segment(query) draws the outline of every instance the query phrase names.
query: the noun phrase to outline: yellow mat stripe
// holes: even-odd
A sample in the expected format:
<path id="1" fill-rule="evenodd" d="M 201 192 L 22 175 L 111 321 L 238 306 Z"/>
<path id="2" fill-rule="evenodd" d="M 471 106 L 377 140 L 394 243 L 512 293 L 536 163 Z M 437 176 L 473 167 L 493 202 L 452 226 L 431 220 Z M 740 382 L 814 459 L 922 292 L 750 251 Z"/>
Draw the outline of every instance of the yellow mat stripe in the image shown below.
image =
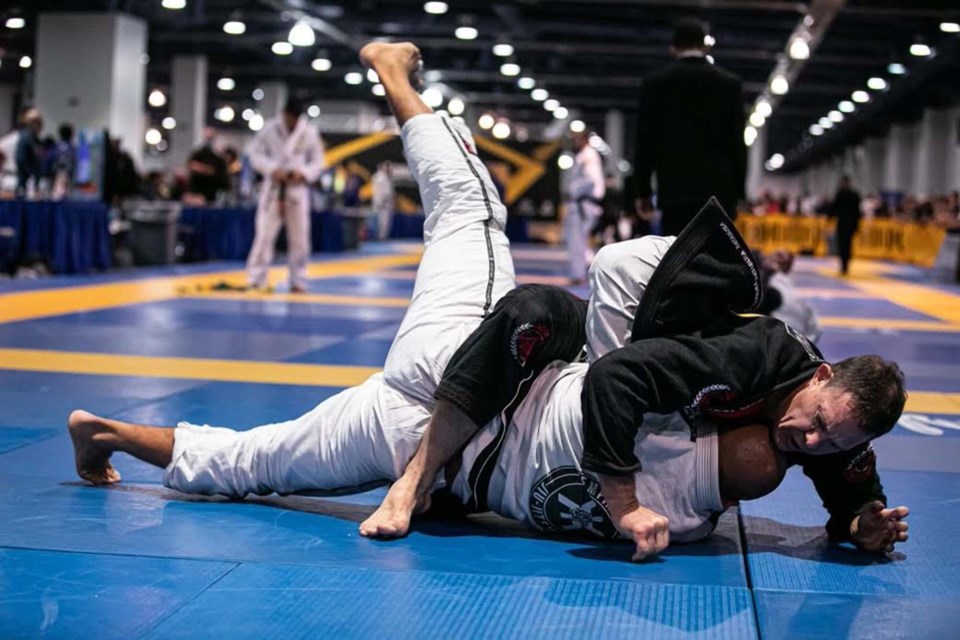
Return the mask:
<path id="1" fill-rule="evenodd" d="M 408 307 L 410 300 L 406 297 L 371 297 L 340 295 L 314 294 L 267 293 L 252 292 L 210 291 L 202 293 L 190 293 L 185 297 L 200 299 L 234 300 L 249 301 L 342 305 L 354 306 L 359 305 L 383 307 Z"/>
<path id="2" fill-rule="evenodd" d="M 112 354 L 14 349 L 0 349 L 0 369 L 81 374 L 126 376 L 272 384 L 345 387 L 359 384 L 380 369 L 370 367 L 319 365 L 232 360 L 139 356 Z"/>
<path id="3" fill-rule="evenodd" d="M 176 297 L 185 290 L 208 287 L 222 280 L 235 285 L 242 285 L 245 281 L 245 273 L 241 270 L 228 271 L 171 277 L 161 277 L 96 285 L 11 293 L 0 297 L 0 323 L 11 322 L 162 300 Z M 372 272 L 395 267 L 418 264 L 421 256 L 417 253 L 408 255 L 369 257 L 310 264 L 307 275 L 312 278 L 332 277 Z M 285 267 L 277 267 L 271 270 L 271 280 L 275 281 L 285 276 Z"/>
<path id="4" fill-rule="evenodd" d="M 924 413 L 934 413 L 954 415 L 960 415 L 960 394 L 956 393 L 950 393 L 915 391 L 909 391 L 905 411 L 909 412 Z"/>
<path id="5" fill-rule="evenodd" d="M 924 332 L 936 332 L 949 333 L 960 332 L 960 326 L 931 321 L 895 320 L 868 318 L 834 317 L 820 317 L 821 325 L 826 327 L 862 329 L 900 330 Z"/>

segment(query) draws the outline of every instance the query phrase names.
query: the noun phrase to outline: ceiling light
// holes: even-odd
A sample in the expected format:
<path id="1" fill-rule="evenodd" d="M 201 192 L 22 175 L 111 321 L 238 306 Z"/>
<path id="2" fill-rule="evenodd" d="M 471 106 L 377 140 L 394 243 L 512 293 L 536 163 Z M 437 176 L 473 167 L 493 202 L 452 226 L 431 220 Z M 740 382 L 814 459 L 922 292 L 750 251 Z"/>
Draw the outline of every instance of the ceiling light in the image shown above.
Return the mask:
<path id="1" fill-rule="evenodd" d="M 25 27 L 25 20 L 21 17 L 11 17 L 6 20 L 5 26 L 10 29 L 21 29 Z"/>
<path id="2" fill-rule="evenodd" d="M 771 168 L 778 169 L 782 166 L 784 162 L 784 158 L 782 154 L 777 153 L 777 154 L 772 155 L 768 161 Z"/>
<path id="3" fill-rule="evenodd" d="M 498 43 L 493 46 L 492 51 L 494 55 L 501 57 L 507 57 L 511 56 L 514 52 L 514 48 L 512 45 L 504 43 Z"/>
<path id="4" fill-rule="evenodd" d="M 569 114 L 568 109 L 562 106 L 558 106 L 557 108 L 553 110 L 553 114 L 554 118 L 559 119 L 565 119 Z"/>
<path id="5" fill-rule="evenodd" d="M 572 132 L 577 133 L 585 131 L 586 127 L 585 123 L 582 120 L 577 119 L 570 121 L 569 127 Z"/>
<path id="6" fill-rule="evenodd" d="M 845 101 L 840 102 L 838 106 L 839 111 L 846 113 L 854 113 L 856 106 L 850 101 Z"/>
<path id="7" fill-rule="evenodd" d="M 501 121 L 495 124 L 492 128 L 492 134 L 494 138 L 501 139 L 506 139 L 510 134 L 511 130 L 509 124 Z"/>
<path id="8" fill-rule="evenodd" d="M 248 121 L 254 116 L 255 112 L 252 108 L 246 108 L 242 111 L 241 116 L 244 121 Z"/>
<path id="9" fill-rule="evenodd" d="M 180 10 L 186 7 L 186 0 L 162 0 L 161 4 L 163 8 L 171 10 Z"/>
<path id="10" fill-rule="evenodd" d="M 478 36 L 478 31 L 476 28 L 468 26 L 460 26 L 455 31 L 455 37 L 462 40 L 475 40 Z"/>
<path id="11" fill-rule="evenodd" d="M 542 88 L 538 88 L 531 91 L 531 98 L 536 101 L 542 101 L 546 100 L 549 96 L 549 92 Z"/>
<path id="12" fill-rule="evenodd" d="M 373 94 L 379 97 L 382 97 L 386 95 L 385 88 L 382 84 L 374 84 L 371 90 Z"/>
<path id="13" fill-rule="evenodd" d="M 154 145 L 158 144 L 162 139 L 162 134 L 158 129 L 154 128 L 149 128 L 145 133 L 145 140 L 147 144 Z"/>
<path id="14" fill-rule="evenodd" d="M 153 107 L 161 107 L 165 105 L 167 101 L 166 95 L 161 91 L 159 89 L 155 89 L 149 94 L 148 99 L 148 104 Z"/>
<path id="15" fill-rule="evenodd" d="M 350 72 L 344 75 L 344 80 L 347 84 L 354 85 L 358 85 L 362 83 L 364 78 L 363 74 L 356 72 Z"/>
<path id="16" fill-rule="evenodd" d="M 290 31 L 288 37 L 288 41 L 291 45 L 302 47 L 313 46 L 317 40 L 315 34 L 311 26 L 304 20 L 302 19 L 297 21 Z"/>
<path id="17" fill-rule="evenodd" d="M 708 55 L 705 56 L 705 58 L 709 64 L 715 64 L 715 60 L 713 56 L 708 54 Z"/>
<path id="18" fill-rule="evenodd" d="M 877 91 L 881 91 L 887 89 L 888 85 L 884 79 L 880 77 L 872 77 L 868 79 L 867 84 L 868 88 Z"/>
<path id="19" fill-rule="evenodd" d="M 925 57 L 930 56 L 932 52 L 931 48 L 927 45 L 922 43 L 916 43 L 911 45 L 909 51 L 911 55 L 919 57 Z"/>
<path id="20" fill-rule="evenodd" d="M 235 113 L 233 108 L 229 106 L 224 106 L 217 110 L 214 114 L 215 118 L 223 122 L 228 123 L 233 121 L 235 117 Z"/>
<path id="21" fill-rule="evenodd" d="M 547 99 L 543 105 L 545 110 L 552 111 L 559 107 L 560 105 L 559 101 L 555 99 Z"/>
<path id="22" fill-rule="evenodd" d="M 568 170 L 572 168 L 574 164 L 574 159 L 572 155 L 568 153 L 562 153 L 558 158 L 557 164 L 561 170 Z"/>
<path id="23" fill-rule="evenodd" d="M 712 47 L 716 44 L 716 40 L 715 39 L 712 35 L 708 34 L 704 36 L 704 46 L 708 47 Z"/>
<path id="24" fill-rule="evenodd" d="M 32 67 L 32 57 L 25 55 L 20 58 L 19 64 L 20 68 L 26 69 Z"/>
<path id="25" fill-rule="evenodd" d="M 222 91 L 231 91 L 235 88 L 236 84 L 233 78 L 226 77 L 222 77 L 217 82 L 217 88 Z"/>
<path id="26" fill-rule="evenodd" d="M 326 58 L 317 58 L 312 61 L 311 66 L 315 71 L 322 72 L 328 71 L 332 68 L 332 64 L 330 60 Z"/>
<path id="27" fill-rule="evenodd" d="M 829 118 L 825 117 L 821 117 L 818 122 L 819 126 L 825 129 L 830 129 L 835 125 Z"/>
<path id="28" fill-rule="evenodd" d="M 770 90 L 776 95 L 785 95 L 789 90 L 789 83 L 786 77 L 782 74 L 778 74 L 770 81 Z"/>
<path id="29" fill-rule="evenodd" d="M 255 88 L 252 94 L 252 98 L 256 101 L 261 101 L 264 97 L 264 91 L 260 88 Z"/>
<path id="30" fill-rule="evenodd" d="M 465 105 L 462 99 L 458 97 L 454 97 L 448 102 L 447 109 L 451 115 L 457 116 L 462 114 L 465 109 Z"/>
<path id="31" fill-rule="evenodd" d="M 525 90 L 529 90 L 534 88 L 536 84 L 535 80 L 531 77 L 525 76 L 518 79 L 517 84 L 519 88 Z"/>
<path id="32" fill-rule="evenodd" d="M 754 111 L 764 117 L 764 118 L 768 118 L 772 113 L 772 107 L 768 101 L 764 99 L 762 99 L 757 102 Z"/>
<path id="33" fill-rule="evenodd" d="M 246 32 L 246 25 L 241 21 L 236 20 L 232 20 L 224 23 L 223 27 L 223 31 L 230 35 L 240 35 Z"/>
<path id="34" fill-rule="evenodd" d="M 445 14 L 448 10 L 448 4 L 444 2 L 434 1 L 424 3 L 424 11 L 429 14 L 438 15 Z"/>
<path id="35" fill-rule="evenodd" d="M 495 120 L 492 115 L 488 114 L 482 114 L 478 120 L 478 126 L 482 129 L 486 130 L 491 128 L 495 125 Z"/>
<path id="36" fill-rule="evenodd" d="M 870 99 L 869 94 L 865 91 L 859 90 L 853 92 L 851 96 L 853 101 L 857 103 L 867 103 Z"/>
<path id="37" fill-rule="evenodd" d="M 311 118 L 317 118 L 321 114 L 321 110 L 318 105 L 312 104 L 307 109 L 307 115 Z"/>
<path id="38" fill-rule="evenodd" d="M 162 140 L 156 144 L 156 150 L 162 152 L 167 150 L 168 147 L 168 143 L 164 140 Z"/>
<path id="39" fill-rule="evenodd" d="M 288 42 L 284 41 L 280 41 L 273 43 L 271 49 L 274 54 L 283 56 L 292 54 L 294 48 L 292 44 Z"/>
<path id="40" fill-rule="evenodd" d="M 520 72 L 520 68 L 518 64 L 512 63 L 504 63 L 500 68 L 500 72 L 504 75 L 510 77 L 517 76 Z"/>
<path id="41" fill-rule="evenodd" d="M 829 120 L 835 123 L 841 123 L 844 119 L 844 115 L 840 111 L 836 110 L 831 110 L 828 115 Z"/>
<path id="42" fill-rule="evenodd" d="M 805 37 L 797 36 L 791 42 L 789 48 L 789 57 L 795 60 L 807 60 L 810 56 L 810 47 Z"/>
<path id="43" fill-rule="evenodd" d="M 823 128 L 819 124 L 815 124 L 810 126 L 809 131 L 811 135 L 816 136 L 821 136 L 824 132 Z"/>
<path id="44" fill-rule="evenodd" d="M 369 82 L 376 84 L 380 82 L 379 77 L 376 71 L 372 69 L 368 69 L 366 73 L 366 77 Z"/>
<path id="45" fill-rule="evenodd" d="M 421 97 L 424 103 L 431 108 L 437 108 L 442 104 L 444 99 L 441 91 L 435 87 L 429 87 L 422 92 Z"/>
<path id="46" fill-rule="evenodd" d="M 262 129 L 264 125 L 264 120 L 262 115 L 258 113 L 254 113 L 252 117 L 248 120 L 248 127 L 253 131 L 258 131 Z"/>
<path id="47" fill-rule="evenodd" d="M 947 33 L 956 33 L 960 32 L 960 24 L 953 22 L 941 22 L 940 25 L 940 31 Z M 9 26 L 9 20 L 8 22 L 8 28 Z"/>
<path id="48" fill-rule="evenodd" d="M 889 73 L 895 75 L 903 75 L 907 73 L 907 69 L 903 64 L 899 63 L 890 63 L 887 68 Z"/>
<path id="49" fill-rule="evenodd" d="M 758 128 L 763 127 L 766 119 L 763 115 L 758 112 L 753 112 L 749 117 L 749 121 L 751 125 Z"/>
<path id="50" fill-rule="evenodd" d="M 162 119 L 161 124 L 163 128 L 167 130 L 173 130 L 176 126 L 176 119 L 170 116 L 168 116 Z"/>
<path id="51" fill-rule="evenodd" d="M 752 146 L 758 135 L 757 128 L 747 125 L 744 130 L 744 142 L 747 147 Z"/>

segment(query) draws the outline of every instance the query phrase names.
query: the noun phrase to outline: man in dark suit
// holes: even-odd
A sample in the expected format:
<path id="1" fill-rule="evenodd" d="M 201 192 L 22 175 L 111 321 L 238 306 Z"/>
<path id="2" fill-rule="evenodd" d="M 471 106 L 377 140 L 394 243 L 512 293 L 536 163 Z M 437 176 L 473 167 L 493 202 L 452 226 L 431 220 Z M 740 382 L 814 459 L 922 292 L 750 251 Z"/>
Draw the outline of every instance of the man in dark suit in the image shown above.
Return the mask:
<path id="1" fill-rule="evenodd" d="M 677 22 L 670 52 L 677 59 L 668 66 L 645 77 L 641 87 L 638 114 L 634 172 L 628 191 L 627 206 L 645 214 L 650 211 L 651 175 L 657 175 L 658 208 L 663 212 L 661 235 L 677 235 L 711 196 L 716 196 L 729 216 L 735 218 L 737 202 L 743 197 L 746 168 L 746 147 L 742 137 L 745 124 L 741 79 L 715 66 L 706 59 L 705 27 L 699 20 L 688 18 Z"/>
<path id="2" fill-rule="evenodd" d="M 836 236 L 837 252 L 841 265 L 841 275 L 846 276 L 849 270 L 849 265 L 852 255 L 852 240 L 858 229 L 861 216 L 859 193 L 852 188 L 849 176 L 843 175 L 829 215 L 837 219 Z"/>

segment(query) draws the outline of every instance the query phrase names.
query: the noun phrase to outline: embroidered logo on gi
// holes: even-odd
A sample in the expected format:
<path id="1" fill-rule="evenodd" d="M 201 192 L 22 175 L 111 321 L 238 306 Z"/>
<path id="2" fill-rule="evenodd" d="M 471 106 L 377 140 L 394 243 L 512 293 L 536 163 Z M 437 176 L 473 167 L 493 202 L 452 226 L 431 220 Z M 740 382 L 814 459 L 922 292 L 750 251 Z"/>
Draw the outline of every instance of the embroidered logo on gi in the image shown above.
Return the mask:
<path id="1" fill-rule="evenodd" d="M 708 406 L 715 398 L 723 402 L 732 400 L 736 395 L 729 386 L 724 384 L 713 384 L 703 388 L 696 394 L 691 403 L 682 409 L 682 413 L 687 420 L 695 419 L 699 415 L 700 411 Z"/>
<path id="2" fill-rule="evenodd" d="M 868 446 L 865 450 L 851 460 L 844 471 L 844 477 L 847 482 L 855 484 L 861 483 L 873 477 L 875 473 L 876 459 L 875 454 L 872 447 Z"/>
<path id="3" fill-rule="evenodd" d="M 530 513 L 534 524 L 539 529 L 547 532 L 572 531 L 586 531 L 594 535 L 608 539 L 618 538 L 618 534 L 602 496 L 598 481 L 594 478 L 586 475 L 576 467 L 566 466 L 555 469 L 541 479 L 532 487 L 529 500 Z"/>
<path id="4" fill-rule="evenodd" d="M 510 350 L 512 355 L 521 367 L 526 366 L 535 350 L 540 346 L 545 343 L 550 336 L 550 331 L 547 326 L 540 324 L 524 323 L 515 329 L 510 341 Z"/>

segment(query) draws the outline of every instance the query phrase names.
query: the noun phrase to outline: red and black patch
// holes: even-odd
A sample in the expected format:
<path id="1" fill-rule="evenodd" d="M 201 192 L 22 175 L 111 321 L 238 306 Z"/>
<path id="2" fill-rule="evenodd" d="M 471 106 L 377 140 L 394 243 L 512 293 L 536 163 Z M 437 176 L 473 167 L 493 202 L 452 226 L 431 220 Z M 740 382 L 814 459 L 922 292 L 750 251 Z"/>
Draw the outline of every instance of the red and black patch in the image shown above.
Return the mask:
<path id="1" fill-rule="evenodd" d="M 872 447 L 869 447 L 852 459 L 844 470 L 844 478 L 848 483 L 855 484 L 859 484 L 869 480 L 874 477 L 876 466 L 876 457 Z"/>
<path id="2" fill-rule="evenodd" d="M 550 335 L 550 330 L 546 325 L 540 324 L 524 323 L 515 330 L 511 338 L 510 345 L 511 354 L 521 367 L 525 367 L 530 360 L 535 351 L 549 339 Z"/>

